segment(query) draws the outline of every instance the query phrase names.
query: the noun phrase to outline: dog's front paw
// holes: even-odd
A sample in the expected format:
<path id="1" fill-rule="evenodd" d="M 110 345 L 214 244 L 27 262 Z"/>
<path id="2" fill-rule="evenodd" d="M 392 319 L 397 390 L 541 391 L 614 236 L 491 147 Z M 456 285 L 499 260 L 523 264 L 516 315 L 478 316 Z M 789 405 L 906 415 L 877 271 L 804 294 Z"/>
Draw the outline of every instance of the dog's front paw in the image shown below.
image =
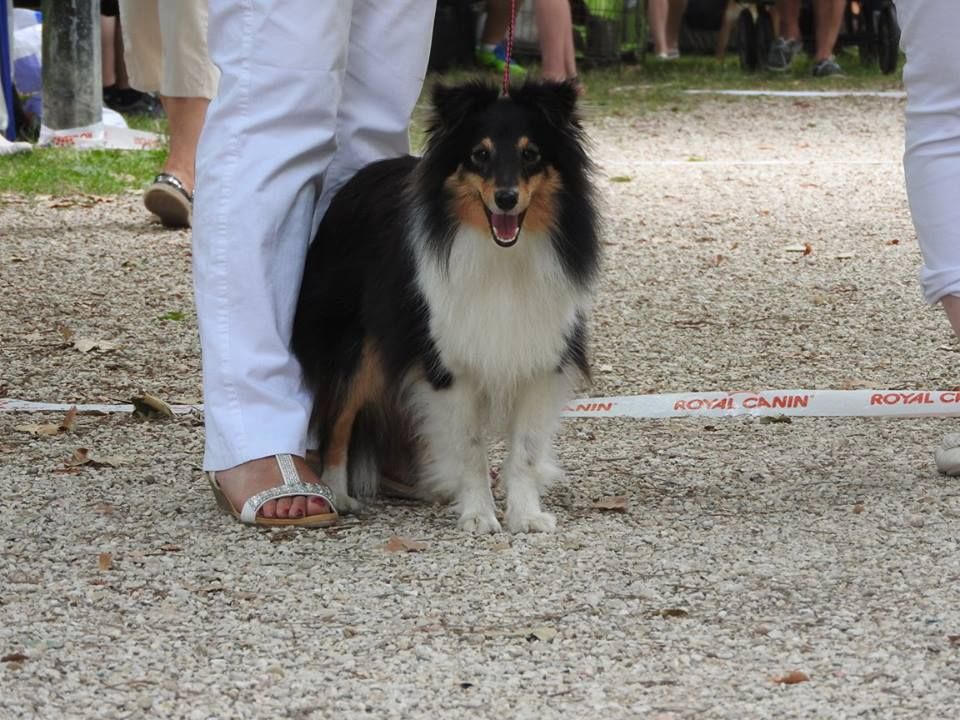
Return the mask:
<path id="1" fill-rule="evenodd" d="M 361 502 L 350 496 L 344 493 L 336 492 L 334 495 L 337 512 L 340 514 L 346 514 L 358 516 L 364 514 L 366 510 L 366 506 Z"/>
<path id="2" fill-rule="evenodd" d="M 497 533 L 501 531 L 501 526 L 495 515 L 492 511 L 483 511 L 479 512 L 468 512 L 461 515 L 458 521 L 458 527 L 462 530 L 477 535 Z"/>
<path id="3" fill-rule="evenodd" d="M 556 528 L 556 519 L 554 515 L 550 513 L 539 511 L 531 511 L 533 512 L 522 511 L 512 512 L 508 509 L 506 516 L 506 525 L 508 530 L 512 533 L 553 532 Z"/>

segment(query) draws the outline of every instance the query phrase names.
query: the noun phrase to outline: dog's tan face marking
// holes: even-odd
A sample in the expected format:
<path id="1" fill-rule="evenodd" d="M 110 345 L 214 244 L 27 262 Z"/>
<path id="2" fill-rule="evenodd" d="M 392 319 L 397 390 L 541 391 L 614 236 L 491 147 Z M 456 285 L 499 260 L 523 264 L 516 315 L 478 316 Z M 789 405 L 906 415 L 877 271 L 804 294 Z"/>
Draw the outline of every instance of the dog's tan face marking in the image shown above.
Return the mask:
<path id="1" fill-rule="evenodd" d="M 559 175 L 553 167 L 543 162 L 537 145 L 525 134 L 503 148 L 498 147 L 490 137 L 484 138 L 474 146 L 469 157 L 445 183 L 452 197 L 455 213 L 462 224 L 492 232 L 498 243 L 506 247 L 513 244 L 522 228 L 535 232 L 547 231 L 552 225 L 556 208 L 555 195 L 562 187 Z M 515 192 L 515 203 L 510 207 L 502 207 L 498 202 L 498 191 Z M 510 237 L 510 225 L 513 225 L 514 235 Z"/>

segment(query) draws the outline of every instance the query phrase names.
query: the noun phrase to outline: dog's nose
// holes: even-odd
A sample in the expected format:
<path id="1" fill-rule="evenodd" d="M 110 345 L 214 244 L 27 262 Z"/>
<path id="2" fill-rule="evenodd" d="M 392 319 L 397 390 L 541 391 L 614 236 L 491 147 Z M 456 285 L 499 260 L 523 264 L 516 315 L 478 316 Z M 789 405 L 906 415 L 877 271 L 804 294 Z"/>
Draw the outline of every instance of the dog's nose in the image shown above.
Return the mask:
<path id="1" fill-rule="evenodd" d="M 495 191 L 494 196 L 495 203 L 499 209 L 506 211 L 513 209 L 517 205 L 519 198 L 519 193 L 517 189 L 501 189 Z"/>

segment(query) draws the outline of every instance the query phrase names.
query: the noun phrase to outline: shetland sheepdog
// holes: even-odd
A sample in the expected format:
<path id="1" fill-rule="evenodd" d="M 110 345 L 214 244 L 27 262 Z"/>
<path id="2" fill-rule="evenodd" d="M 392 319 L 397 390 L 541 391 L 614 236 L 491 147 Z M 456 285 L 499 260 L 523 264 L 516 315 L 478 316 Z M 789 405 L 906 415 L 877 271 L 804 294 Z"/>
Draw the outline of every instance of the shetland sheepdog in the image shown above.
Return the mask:
<path id="1" fill-rule="evenodd" d="M 577 90 L 572 84 L 529 82 L 501 97 L 497 88 L 476 82 L 434 88 L 424 154 L 375 162 L 361 170 L 336 193 L 308 253 L 291 343 L 315 398 L 311 424 L 322 460 L 322 479 L 348 511 L 376 490 L 381 475 L 402 472 L 412 477 L 424 496 L 453 502 L 462 530 L 474 533 L 500 532 L 489 473 L 487 440 L 499 431 L 509 449 L 500 472 L 506 498 L 504 522 L 510 532 L 552 531 L 556 517 L 541 509 L 541 493 L 562 474 L 555 464 L 552 442 L 562 408 L 580 379 L 589 375 L 585 329 L 598 270 L 597 213 L 584 132 L 576 112 Z"/>

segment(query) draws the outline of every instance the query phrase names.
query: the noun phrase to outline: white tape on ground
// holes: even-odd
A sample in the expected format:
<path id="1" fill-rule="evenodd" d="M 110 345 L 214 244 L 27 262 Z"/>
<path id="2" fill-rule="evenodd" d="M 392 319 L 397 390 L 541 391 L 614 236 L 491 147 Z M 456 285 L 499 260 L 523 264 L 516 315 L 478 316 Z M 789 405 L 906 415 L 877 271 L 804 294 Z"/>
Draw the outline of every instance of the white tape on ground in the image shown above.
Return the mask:
<path id="1" fill-rule="evenodd" d="M 663 418 L 696 417 L 718 418 L 740 416 L 855 417 L 945 417 L 960 416 L 960 390 L 796 390 L 727 391 L 640 395 L 576 399 L 565 406 L 561 416 L 569 418 L 593 418 L 622 417 L 656 419 Z M 134 409 L 133 404 L 86 404 L 48 403 L 0 398 L 0 412 L 65 412 L 75 407 L 78 413 L 131 413 Z M 203 406 L 198 404 L 170 405 L 172 411 L 178 415 L 202 412 Z"/>
<path id="2" fill-rule="evenodd" d="M 679 417 L 700 417 L 717 418 L 739 416 L 888 417 L 960 416 L 960 390 L 847 390 L 781 390 L 684 393 L 594 398 L 573 401 L 564 408 L 562 416 L 571 418 L 594 417 L 670 418 Z"/>

